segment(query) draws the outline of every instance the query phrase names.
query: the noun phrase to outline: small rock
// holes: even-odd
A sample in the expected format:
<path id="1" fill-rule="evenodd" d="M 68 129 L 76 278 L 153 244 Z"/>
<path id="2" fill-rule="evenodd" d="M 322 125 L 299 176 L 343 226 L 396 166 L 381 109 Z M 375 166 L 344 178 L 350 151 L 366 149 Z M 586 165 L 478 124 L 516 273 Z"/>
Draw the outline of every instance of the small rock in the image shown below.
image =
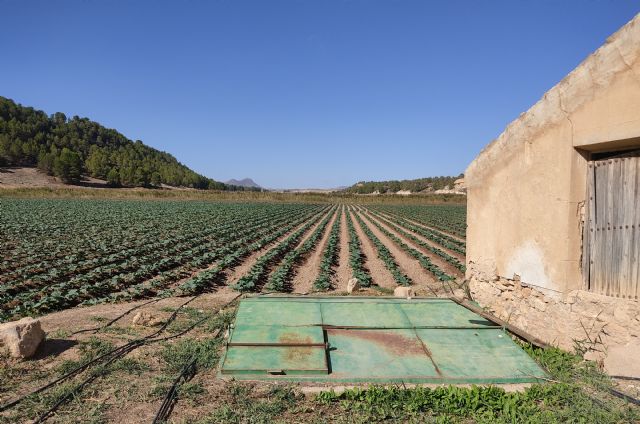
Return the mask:
<path id="1" fill-rule="evenodd" d="M 396 297 L 400 297 L 408 299 L 410 299 L 415 296 L 414 295 L 414 291 L 411 287 L 399 286 L 394 289 L 394 296 Z"/>
<path id="2" fill-rule="evenodd" d="M 547 305 L 545 302 L 538 298 L 532 298 L 532 300 L 530 302 L 531 306 L 536 309 L 542 312 L 546 311 Z"/>
<path id="3" fill-rule="evenodd" d="M 349 280 L 347 286 L 347 293 L 350 294 L 355 291 L 356 291 L 361 287 L 357 278 L 353 278 Z"/>
<path id="4" fill-rule="evenodd" d="M 0 345 L 3 345 L 12 357 L 21 359 L 28 358 L 34 355 L 38 347 L 45 337 L 45 333 L 41 328 L 41 324 L 39 320 L 27 317 L 17 321 L 0 324 Z"/>
<path id="5" fill-rule="evenodd" d="M 162 320 L 154 316 L 150 312 L 144 311 L 140 311 L 134 316 L 132 320 L 132 324 L 135 325 L 150 327 L 161 325 L 163 322 Z"/>

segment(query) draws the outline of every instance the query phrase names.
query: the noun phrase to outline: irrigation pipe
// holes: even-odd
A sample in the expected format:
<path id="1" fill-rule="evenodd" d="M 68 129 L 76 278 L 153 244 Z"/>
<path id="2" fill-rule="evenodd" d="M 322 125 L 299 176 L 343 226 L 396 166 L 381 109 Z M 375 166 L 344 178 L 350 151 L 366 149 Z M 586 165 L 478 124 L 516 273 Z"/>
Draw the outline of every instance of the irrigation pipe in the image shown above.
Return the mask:
<path id="1" fill-rule="evenodd" d="M 0 406 L 0 413 L 17 405 L 28 398 L 44 391 L 74 376 L 92 366 L 104 360 L 106 365 L 123 356 L 138 347 L 145 344 L 166 340 L 182 335 L 194 328 L 195 324 L 176 335 L 163 338 L 155 339 L 176 317 L 181 308 L 190 303 L 202 294 L 198 294 L 180 305 L 157 331 L 142 338 L 134 340 L 105 353 L 82 365 L 72 370 L 66 374 L 51 382 L 23 396 L 4 405 Z M 239 294 L 222 306 L 221 309 L 227 306 L 237 299 L 242 294 Z M 80 386 L 76 387 L 72 393 L 74 393 L 88 383 L 86 379 Z M 57 404 L 55 409 L 46 412 L 53 413 L 63 402 Z M 68 395 L 62 398 L 64 402 Z M 205 321 L 201 320 L 198 323 Z"/>
<path id="2" fill-rule="evenodd" d="M 73 335 L 93 331 L 95 335 L 95 333 L 106 328 L 110 326 L 126 315 L 139 308 L 158 301 L 162 298 L 156 298 L 136 306 L 124 312 L 111 320 L 103 326 L 79 330 L 70 334 Z"/>
<path id="3" fill-rule="evenodd" d="M 197 371 L 197 359 L 193 356 L 184 367 L 176 378 L 163 400 L 160 407 L 153 420 L 153 424 L 157 424 L 166 422 L 173 409 L 178 398 L 178 391 L 180 386 L 194 377 Z M 216 338 L 220 332 L 219 328 L 213 332 L 212 338 Z"/>

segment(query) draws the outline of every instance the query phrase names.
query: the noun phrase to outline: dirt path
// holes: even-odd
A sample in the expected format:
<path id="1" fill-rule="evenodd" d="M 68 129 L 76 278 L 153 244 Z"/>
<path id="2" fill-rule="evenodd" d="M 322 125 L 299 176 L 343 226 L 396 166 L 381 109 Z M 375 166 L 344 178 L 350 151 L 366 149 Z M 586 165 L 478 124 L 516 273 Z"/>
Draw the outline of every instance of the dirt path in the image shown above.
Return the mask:
<path id="1" fill-rule="evenodd" d="M 405 220 L 413 224 L 424 228 L 432 231 L 439 232 L 458 241 L 466 243 L 466 239 L 444 230 L 439 229 L 435 227 L 432 227 L 420 222 L 400 215 L 396 215 L 386 212 L 381 212 L 375 211 L 382 215 L 386 215 L 388 217 L 396 218 L 400 218 Z"/>
<path id="2" fill-rule="evenodd" d="M 415 290 L 417 295 L 432 296 L 438 293 L 437 289 L 440 285 L 432 275 L 422 267 L 418 261 L 396 245 L 396 243 L 387 236 L 374 225 L 369 216 L 359 211 L 360 216 L 372 232 L 387 248 L 391 253 L 394 259 L 400 268 L 402 272 L 413 280 Z"/>
<path id="3" fill-rule="evenodd" d="M 374 216 L 368 214 L 368 217 L 374 219 L 384 228 L 396 236 L 409 246 L 421 252 L 430 259 L 432 263 L 436 265 L 446 273 L 453 276 L 458 280 L 463 279 L 464 277 L 463 273 L 458 269 L 438 256 L 399 233 L 385 222 Z M 441 246 L 433 244 L 433 242 L 429 243 L 429 240 L 407 230 L 410 233 L 420 240 L 424 241 L 433 246 L 440 248 Z M 462 260 L 464 264 L 464 259 L 462 259 Z"/>
<path id="4" fill-rule="evenodd" d="M 341 213 L 340 239 L 339 244 L 339 249 L 338 264 L 333 281 L 333 285 L 336 291 L 346 291 L 348 281 L 352 275 L 352 270 L 349 261 L 349 245 L 348 247 L 349 237 L 346 220 L 346 207 L 342 206 L 340 213 Z"/>
<path id="5" fill-rule="evenodd" d="M 252 253 L 238 265 L 232 269 L 225 271 L 226 279 L 225 277 L 226 285 L 233 285 L 237 283 L 240 278 L 246 274 L 260 257 L 287 238 L 293 233 L 304 226 L 308 222 L 318 216 L 316 214 L 295 227 L 284 235 L 261 249 Z M 326 211 L 321 213 L 326 214 Z"/>
<path id="6" fill-rule="evenodd" d="M 374 283 L 381 287 L 392 289 L 398 286 L 397 285 L 392 275 L 380 258 L 378 258 L 376 248 L 365 234 L 360 225 L 353 215 L 355 213 L 353 209 L 348 212 L 351 214 L 354 227 L 361 243 L 363 253 L 365 257 L 364 263 L 372 278 Z"/>
<path id="7" fill-rule="evenodd" d="M 341 210 L 337 209 L 333 212 L 333 215 L 326 227 L 323 235 L 315 249 L 298 268 L 293 278 L 292 283 L 294 293 L 310 293 L 313 289 L 313 284 L 319 273 L 323 255 L 332 227 L 339 215 L 340 211 Z"/>
<path id="8" fill-rule="evenodd" d="M 412 231 L 403 226 L 401 223 L 393 223 L 422 241 L 432 246 L 441 250 L 457 259 L 462 263 L 465 263 L 466 260 L 465 255 L 447 248 L 438 243 Z M 434 230 L 430 228 L 419 224 L 407 219 L 407 221 L 414 223 L 418 226 L 420 226 L 424 228 Z M 384 214 L 378 214 L 392 221 L 394 218 Z"/>
<path id="9" fill-rule="evenodd" d="M 163 316 L 171 314 L 163 309 L 170 307 L 177 307 L 186 301 L 190 297 L 169 297 L 167 298 L 158 298 L 137 300 L 132 302 L 114 303 L 108 303 L 90 306 L 81 306 L 53 313 L 40 317 L 43 329 L 48 332 L 58 330 L 63 330 L 69 333 L 101 326 L 107 321 L 115 318 L 134 307 L 144 304 L 152 300 L 156 301 L 142 306 L 126 315 L 117 321 L 117 325 L 128 325 L 135 314 L 142 311 L 146 311 L 158 316 Z M 189 307 L 206 310 L 215 309 L 215 303 L 223 303 L 231 299 L 239 293 L 228 287 L 223 287 L 214 292 L 201 294 L 197 299 L 190 303 Z M 80 339 L 90 336 L 91 332 L 82 334 L 74 338 Z"/>

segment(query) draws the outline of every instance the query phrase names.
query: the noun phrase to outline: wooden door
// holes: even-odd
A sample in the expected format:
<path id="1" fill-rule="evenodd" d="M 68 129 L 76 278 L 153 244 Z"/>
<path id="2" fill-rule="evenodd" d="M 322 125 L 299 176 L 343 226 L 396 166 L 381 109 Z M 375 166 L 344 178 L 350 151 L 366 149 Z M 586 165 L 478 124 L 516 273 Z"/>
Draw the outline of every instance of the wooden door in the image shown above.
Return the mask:
<path id="1" fill-rule="evenodd" d="M 640 156 L 631 156 L 593 161 L 589 163 L 587 188 L 586 217 L 584 236 L 583 268 L 589 290 L 604 295 L 638 299 L 640 282 Z"/>

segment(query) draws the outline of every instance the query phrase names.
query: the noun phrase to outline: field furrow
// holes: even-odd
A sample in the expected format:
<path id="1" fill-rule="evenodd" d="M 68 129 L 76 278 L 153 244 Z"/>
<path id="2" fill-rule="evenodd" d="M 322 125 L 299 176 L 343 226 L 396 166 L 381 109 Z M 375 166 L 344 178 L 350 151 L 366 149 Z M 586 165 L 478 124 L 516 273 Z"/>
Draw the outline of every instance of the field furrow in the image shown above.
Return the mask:
<path id="1" fill-rule="evenodd" d="M 327 249 L 329 239 L 333 231 L 335 223 L 338 222 L 342 212 L 337 208 L 327 225 L 321 239 L 319 241 L 315 250 L 307 258 L 293 278 L 292 286 L 295 293 L 308 293 L 314 290 L 314 283 L 318 278 L 321 273 L 321 267 L 326 249 Z M 330 275 L 328 275 L 329 281 L 330 284 Z"/>
<path id="2" fill-rule="evenodd" d="M 323 211 L 304 223 L 304 224 L 293 232 L 264 254 L 257 259 L 245 275 L 241 276 L 239 280 L 232 286 L 241 291 L 259 291 L 266 281 L 265 281 L 273 266 L 283 259 L 288 252 L 293 249 L 318 221 L 328 214 L 326 207 Z"/>
<path id="3" fill-rule="evenodd" d="M 280 234 L 274 239 L 253 250 L 236 265 L 225 270 L 224 275 L 225 284 L 232 287 L 236 285 L 240 279 L 250 271 L 260 257 L 264 256 L 269 251 L 308 224 L 309 221 L 315 219 L 321 212 L 316 212 L 311 216 L 307 216 L 300 220 L 290 222 L 289 225 L 285 226 L 285 231 Z"/>
<path id="4" fill-rule="evenodd" d="M 443 293 L 443 285 L 434 274 L 425 269 L 418 259 L 409 252 L 411 248 L 404 244 L 399 244 L 390 237 L 394 234 L 385 234 L 382 229 L 377 226 L 377 223 L 364 213 L 359 211 L 360 216 L 365 223 L 376 237 L 384 244 L 389 251 L 402 272 L 412 279 L 414 289 L 419 295 L 432 296 L 437 296 Z"/>
<path id="5" fill-rule="evenodd" d="M 367 236 L 363 230 L 362 227 L 355 217 L 355 213 L 353 209 L 348 210 L 349 218 L 353 223 L 357 237 L 362 248 L 362 252 L 365 258 L 364 263 L 367 270 L 374 284 L 387 289 L 394 289 L 397 285 L 393 275 L 388 269 L 383 261 L 378 256 L 377 250 L 370 239 Z"/>
<path id="6" fill-rule="evenodd" d="M 334 290 L 342 292 L 346 291 L 348 281 L 353 273 L 353 271 L 349 262 L 349 234 L 347 224 L 347 214 L 346 207 L 342 205 L 341 210 L 342 210 L 340 219 L 339 238 L 339 252 L 336 271 L 332 279 L 332 286 Z"/>
<path id="7" fill-rule="evenodd" d="M 264 288 L 266 291 L 277 292 L 289 292 L 293 290 L 292 279 L 295 274 L 298 267 L 306 258 L 317 245 L 324 233 L 334 213 L 333 207 L 326 216 L 321 221 L 310 228 L 307 234 L 303 236 L 302 240 L 295 249 L 288 252 L 277 267 L 270 275 L 267 283 Z"/>

